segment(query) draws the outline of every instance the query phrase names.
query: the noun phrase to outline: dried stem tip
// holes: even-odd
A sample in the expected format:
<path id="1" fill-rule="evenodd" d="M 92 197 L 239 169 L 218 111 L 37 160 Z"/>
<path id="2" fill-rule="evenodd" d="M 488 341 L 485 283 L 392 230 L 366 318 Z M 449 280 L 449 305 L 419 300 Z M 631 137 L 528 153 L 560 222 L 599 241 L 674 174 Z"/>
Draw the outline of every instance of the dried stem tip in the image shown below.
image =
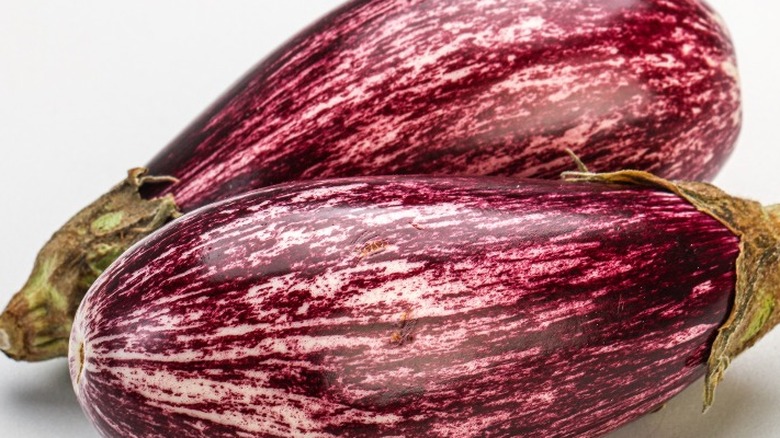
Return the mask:
<path id="1" fill-rule="evenodd" d="M 146 183 L 177 182 L 173 177 L 151 177 L 143 167 L 130 170 L 126 179 L 68 221 L 39 252 L 32 273 L 24 286 L 12 299 L 0 317 L 0 350 L 15 360 L 37 361 L 67 355 L 68 340 L 74 315 L 85 293 L 97 277 L 121 254 L 133 244 L 180 214 L 174 199 L 170 195 L 149 200 L 143 199 L 138 190 Z"/>

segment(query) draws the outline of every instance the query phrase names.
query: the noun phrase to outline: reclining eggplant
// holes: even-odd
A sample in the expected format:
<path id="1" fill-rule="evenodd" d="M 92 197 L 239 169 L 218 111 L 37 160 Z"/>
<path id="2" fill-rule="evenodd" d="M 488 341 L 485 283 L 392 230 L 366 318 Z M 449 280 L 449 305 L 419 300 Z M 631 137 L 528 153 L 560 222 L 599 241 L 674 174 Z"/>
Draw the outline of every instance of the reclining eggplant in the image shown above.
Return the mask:
<path id="1" fill-rule="evenodd" d="M 778 322 L 778 209 L 731 197 L 704 183 L 672 183 L 639 171 L 612 174 L 569 174 L 570 182 L 502 178 L 370 177 L 281 184 L 189 213 L 133 247 L 101 276 L 86 296 L 76 316 L 68 359 L 74 388 L 86 413 L 104 437 L 362 436 L 450 436 L 597 437 L 659 406 L 706 373 L 705 405 L 709 405 L 728 362 Z"/>

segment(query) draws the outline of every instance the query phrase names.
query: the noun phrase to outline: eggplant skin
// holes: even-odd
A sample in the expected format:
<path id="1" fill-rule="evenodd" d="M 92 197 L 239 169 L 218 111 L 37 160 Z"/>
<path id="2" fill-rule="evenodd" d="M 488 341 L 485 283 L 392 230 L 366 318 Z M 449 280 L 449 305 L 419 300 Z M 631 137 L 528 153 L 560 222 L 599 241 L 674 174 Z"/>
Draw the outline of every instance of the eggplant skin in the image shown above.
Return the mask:
<path id="1" fill-rule="evenodd" d="M 734 291 L 739 239 L 722 224 L 675 195 L 661 191 L 591 183 L 495 178 L 420 177 L 353 178 L 278 185 L 200 209 L 174 222 L 126 252 L 94 285 L 79 308 L 71 337 L 69 363 L 76 393 L 86 413 L 104 437 L 443 436 L 597 437 L 656 408 L 703 374 L 711 342 L 729 313 Z"/>
<path id="2" fill-rule="evenodd" d="M 293 180 L 388 174 L 505 175 L 554 178 L 571 166 L 562 151 L 567 146 L 595 171 L 644 170 L 669 179 L 710 180 L 730 154 L 741 126 L 740 92 L 733 46 L 722 22 L 707 5 L 697 0 L 493 0 L 364 0 L 350 2 L 314 24 L 253 69 L 147 165 L 153 175 L 173 175 L 181 182 L 166 189 L 185 211 L 253 189 Z M 146 196 L 160 195 L 160 187 Z"/>

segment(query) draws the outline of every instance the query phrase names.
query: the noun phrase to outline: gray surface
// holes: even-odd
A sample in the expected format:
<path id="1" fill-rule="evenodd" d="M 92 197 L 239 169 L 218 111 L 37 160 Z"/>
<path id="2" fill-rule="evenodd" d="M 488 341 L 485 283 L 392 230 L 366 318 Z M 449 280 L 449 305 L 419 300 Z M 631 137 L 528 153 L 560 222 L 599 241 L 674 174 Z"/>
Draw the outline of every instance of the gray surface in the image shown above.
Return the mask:
<path id="1" fill-rule="evenodd" d="M 4 304 L 27 277 L 36 250 L 70 215 L 118 181 L 129 167 L 143 164 L 254 63 L 322 13 L 341 3 L 337 0 L 234 1 L 217 3 L 208 1 L 66 2 L 0 0 L 0 212 L 0 304 Z M 775 48 L 780 41 L 779 5 L 761 0 L 711 0 L 730 27 L 737 46 L 744 93 L 745 124 L 739 147 L 716 182 L 725 190 L 767 202 L 780 201 L 779 178 L 774 171 L 780 164 L 780 136 L 778 114 L 780 65 Z M 734 363 L 721 387 L 713 410 L 700 416 L 701 382 L 680 395 L 663 410 L 614 433 L 608 438 L 687 438 L 776 437 L 780 422 L 775 406 L 780 405 L 780 378 L 772 377 L 780 365 L 780 335 L 774 333 Z M 64 359 L 35 365 L 18 364 L 0 357 L 0 435 L 15 437 L 97 437 L 80 411 L 71 390 Z"/>

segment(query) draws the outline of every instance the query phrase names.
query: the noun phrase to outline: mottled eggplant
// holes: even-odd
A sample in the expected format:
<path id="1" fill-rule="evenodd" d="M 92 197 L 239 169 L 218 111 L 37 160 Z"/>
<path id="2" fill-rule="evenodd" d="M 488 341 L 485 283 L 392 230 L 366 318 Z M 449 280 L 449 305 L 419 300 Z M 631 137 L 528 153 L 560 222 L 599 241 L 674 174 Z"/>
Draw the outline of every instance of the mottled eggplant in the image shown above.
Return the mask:
<path id="1" fill-rule="evenodd" d="M 73 219 L 41 253 L 30 281 L 0 319 L 0 349 L 16 359 L 38 360 L 65 354 L 72 315 L 88 285 L 121 252 L 179 210 L 186 212 L 213 201 L 276 183 L 315 178 L 389 174 L 451 174 L 556 177 L 569 163 L 562 150 L 568 146 L 593 168 L 601 170 L 637 169 L 651 171 L 664 177 L 703 180 L 713 176 L 730 153 L 740 128 L 740 97 L 734 53 L 727 31 L 714 12 L 699 0 L 580 0 L 558 1 L 502 0 L 364 0 L 350 2 L 309 28 L 258 65 L 148 164 L 149 174 L 176 177 L 176 184 L 147 185 L 141 197 L 136 190 L 147 180 L 136 174 Z"/>
<path id="2" fill-rule="evenodd" d="M 189 213 L 131 248 L 98 279 L 77 312 L 70 343 L 69 365 L 74 388 L 86 413 L 104 437 L 313 437 L 522 436 L 528 438 L 596 437 L 654 409 L 706 373 L 705 405 L 712 402 L 713 390 L 730 360 L 777 323 L 778 217 L 755 202 L 733 198 L 701 182 L 673 184 L 642 172 L 622 172 L 608 175 L 570 174 L 574 182 L 501 178 L 371 177 L 290 183 L 254 192 Z"/>
<path id="3" fill-rule="evenodd" d="M 723 22 L 700 0 L 587 0 L 553 1 L 509 0 L 366 0 L 352 2 L 314 25 L 258 66 L 148 165 L 153 174 L 177 176 L 179 184 L 168 188 L 184 211 L 244 191 L 290 180 L 380 174 L 463 174 L 557 178 L 571 164 L 560 151 L 569 148 L 596 170 L 639 169 L 672 179 L 707 180 L 714 176 L 731 151 L 741 124 L 740 94 L 733 48 Z"/>

